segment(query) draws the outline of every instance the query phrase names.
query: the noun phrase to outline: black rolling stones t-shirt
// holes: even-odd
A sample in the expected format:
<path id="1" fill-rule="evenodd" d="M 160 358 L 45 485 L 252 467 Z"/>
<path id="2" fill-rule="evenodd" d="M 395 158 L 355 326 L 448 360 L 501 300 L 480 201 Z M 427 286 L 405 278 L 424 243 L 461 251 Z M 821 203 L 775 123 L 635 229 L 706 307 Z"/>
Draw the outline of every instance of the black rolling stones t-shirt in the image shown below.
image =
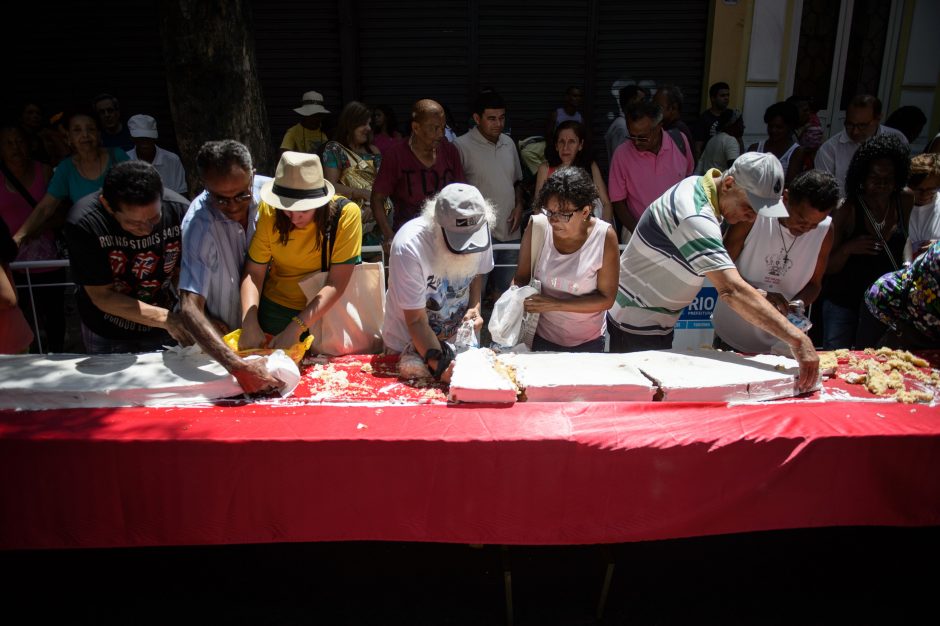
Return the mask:
<path id="1" fill-rule="evenodd" d="M 181 221 L 189 203 L 184 197 L 170 190 L 163 190 L 161 221 L 148 236 L 141 237 L 127 233 L 102 205 L 97 192 L 78 200 L 69 212 L 65 227 L 73 278 L 80 285 L 97 286 L 110 285 L 117 291 L 142 302 L 172 310 L 177 303 L 178 297 L 174 286 L 178 276 L 181 258 Z M 153 328 L 103 312 L 94 305 L 84 289 L 78 289 L 78 308 L 83 323 L 95 333 L 109 339 L 143 339 L 152 334 L 163 333 L 162 329 Z"/>

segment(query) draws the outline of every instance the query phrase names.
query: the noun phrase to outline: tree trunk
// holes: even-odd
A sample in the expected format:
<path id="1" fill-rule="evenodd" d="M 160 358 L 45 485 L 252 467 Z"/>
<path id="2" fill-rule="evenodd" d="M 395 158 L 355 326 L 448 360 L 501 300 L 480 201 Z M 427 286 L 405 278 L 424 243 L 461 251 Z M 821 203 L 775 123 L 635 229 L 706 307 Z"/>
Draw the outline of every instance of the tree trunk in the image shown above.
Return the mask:
<path id="1" fill-rule="evenodd" d="M 200 146 L 208 140 L 235 139 L 248 146 L 258 172 L 273 172 L 273 162 L 267 113 L 256 71 L 250 0 L 161 0 L 159 4 L 161 36 L 165 60 L 168 94 L 182 160 L 187 171 L 190 190 L 195 191 L 199 185 L 195 161 Z"/>

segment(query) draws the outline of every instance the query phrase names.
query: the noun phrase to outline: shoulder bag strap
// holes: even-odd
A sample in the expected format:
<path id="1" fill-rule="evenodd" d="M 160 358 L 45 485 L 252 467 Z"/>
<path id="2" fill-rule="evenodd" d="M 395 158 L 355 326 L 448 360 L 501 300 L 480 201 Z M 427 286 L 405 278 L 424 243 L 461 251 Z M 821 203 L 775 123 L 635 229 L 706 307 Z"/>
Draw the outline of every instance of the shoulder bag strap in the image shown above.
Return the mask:
<path id="1" fill-rule="evenodd" d="M 365 160 L 350 149 L 344 145 L 340 143 L 340 146 L 351 160 L 354 166 L 358 166 L 359 162 Z"/>
<path id="2" fill-rule="evenodd" d="M 685 142 L 682 137 L 682 133 L 679 129 L 675 128 L 671 128 L 666 131 L 680 151 L 685 157 L 686 153 L 686 149 Z"/>
<path id="3" fill-rule="evenodd" d="M 547 218 L 543 215 L 532 215 L 530 222 L 532 227 L 532 231 L 530 255 L 530 280 L 534 279 L 534 272 L 543 249 L 547 236 Z"/>
<path id="4" fill-rule="evenodd" d="M 22 184 L 10 171 L 2 161 L 0 161 L 0 171 L 15 189 L 27 202 L 32 208 L 36 207 L 37 202 Z"/>
<path id="5" fill-rule="evenodd" d="M 328 271 L 331 264 L 332 253 L 334 248 L 339 223 L 344 207 L 350 200 L 342 198 L 336 202 L 337 211 L 330 221 L 330 227 L 326 235 L 326 241 L 321 244 L 321 271 Z"/>
<path id="6" fill-rule="evenodd" d="M 868 220 L 876 234 L 889 261 L 895 271 L 899 269 L 898 263 L 896 261 L 880 228 L 879 228 L 865 202 L 859 196 L 858 201 L 862 208 Z M 900 214 L 898 226 L 903 230 L 903 227 L 900 223 Z"/>

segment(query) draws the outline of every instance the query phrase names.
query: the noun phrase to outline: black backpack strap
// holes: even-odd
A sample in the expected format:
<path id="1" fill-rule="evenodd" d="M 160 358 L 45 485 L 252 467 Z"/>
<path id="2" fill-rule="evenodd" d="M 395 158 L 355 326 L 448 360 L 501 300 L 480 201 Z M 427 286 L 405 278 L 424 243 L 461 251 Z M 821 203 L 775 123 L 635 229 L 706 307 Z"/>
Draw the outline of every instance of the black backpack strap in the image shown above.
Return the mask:
<path id="1" fill-rule="evenodd" d="M 335 204 L 337 209 L 330 222 L 330 226 L 329 230 L 326 234 L 326 240 L 322 242 L 321 249 L 321 271 L 328 271 L 330 267 L 330 262 L 335 244 L 340 219 L 344 208 L 350 201 L 345 198 L 339 198 Z"/>
<path id="2" fill-rule="evenodd" d="M 683 155 L 686 155 L 686 146 L 682 136 L 682 132 L 676 128 L 665 129 L 667 133 L 680 150 Z"/>

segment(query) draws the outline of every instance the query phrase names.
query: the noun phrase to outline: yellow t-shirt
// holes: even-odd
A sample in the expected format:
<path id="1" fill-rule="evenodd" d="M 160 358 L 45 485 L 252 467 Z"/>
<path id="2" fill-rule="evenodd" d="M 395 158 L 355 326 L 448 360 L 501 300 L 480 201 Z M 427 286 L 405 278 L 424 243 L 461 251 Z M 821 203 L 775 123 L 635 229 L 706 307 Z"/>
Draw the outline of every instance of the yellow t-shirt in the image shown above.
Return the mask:
<path id="1" fill-rule="evenodd" d="M 262 295 L 275 303 L 296 310 L 303 309 L 308 303 L 297 282 L 310 273 L 321 270 L 320 232 L 315 221 L 303 228 L 290 230 L 287 245 L 281 244 L 275 226 L 275 209 L 263 202 L 259 206 L 259 215 L 256 230 L 250 245 L 248 255 L 252 262 L 270 266 L 264 282 Z M 330 264 L 356 264 L 361 262 L 362 229 L 360 209 L 355 202 L 347 202 L 342 210 Z M 327 210 L 326 205 L 317 210 Z M 333 201 L 341 199 L 337 194 Z"/>
<path id="2" fill-rule="evenodd" d="M 284 150 L 294 151 L 308 153 L 317 153 L 322 146 L 329 141 L 328 136 L 320 129 L 313 130 L 307 129 L 298 123 L 287 130 L 285 134 L 280 147 Z"/>

